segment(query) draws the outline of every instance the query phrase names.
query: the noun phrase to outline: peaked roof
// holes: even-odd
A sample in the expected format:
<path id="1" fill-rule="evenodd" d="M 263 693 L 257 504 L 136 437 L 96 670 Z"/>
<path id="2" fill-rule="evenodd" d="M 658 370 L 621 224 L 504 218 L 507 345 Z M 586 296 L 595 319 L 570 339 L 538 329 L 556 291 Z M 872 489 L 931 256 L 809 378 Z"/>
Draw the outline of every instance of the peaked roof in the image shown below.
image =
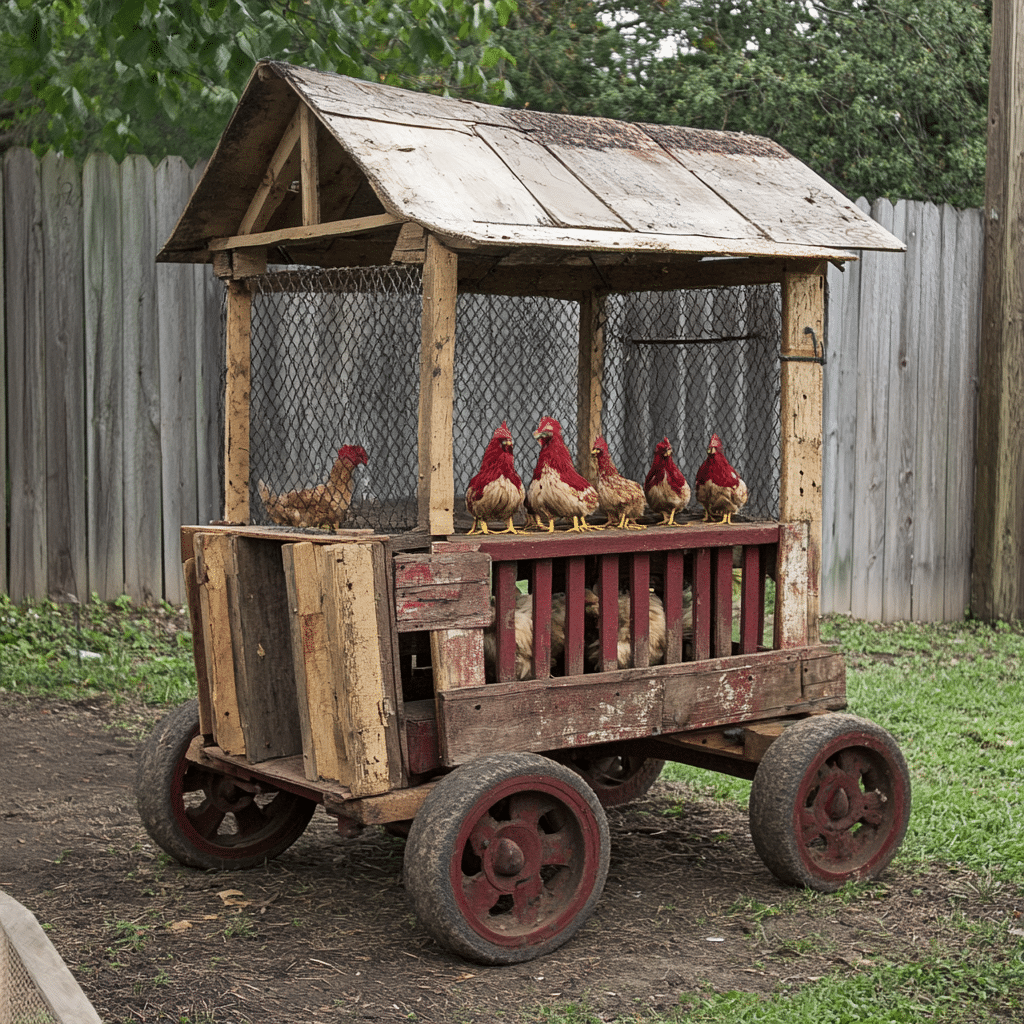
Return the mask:
<path id="1" fill-rule="evenodd" d="M 631 253 L 852 259 L 851 249 L 903 250 L 905 246 L 819 176 L 772 141 L 752 135 L 517 110 L 414 92 L 277 62 L 260 61 L 180 221 L 158 257 L 162 261 L 202 262 L 211 259 L 210 242 L 257 230 L 287 232 L 303 224 L 297 146 L 283 143 L 303 104 L 316 116 L 320 222 L 374 218 L 379 252 L 373 252 L 372 230 L 328 256 L 337 239 L 291 240 L 272 255 L 282 260 L 327 265 L 388 259 L 401 222 L 411 221 L 438 235 L 455 251 L 488 252 L 534 250 L 539 262 L 561 254 Z M 265 221 L 253 224 L 254 197 L 277 186 L 279 193 Z"/>

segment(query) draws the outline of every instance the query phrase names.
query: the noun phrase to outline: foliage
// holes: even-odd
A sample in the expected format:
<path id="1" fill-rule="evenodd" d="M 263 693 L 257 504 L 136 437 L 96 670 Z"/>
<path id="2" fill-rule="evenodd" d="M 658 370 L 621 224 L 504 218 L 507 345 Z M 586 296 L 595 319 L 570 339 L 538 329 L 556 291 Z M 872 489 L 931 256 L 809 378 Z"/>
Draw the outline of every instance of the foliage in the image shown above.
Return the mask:
<path id="1" fill-rule="evenodd" d="M 1018 797 L 1024 778 L 1024 708 L 1020 700 L 1020 681 L 1024 668 L 1024 626 L 973 622 L 925 625 L 905 622 L 887 626 L 836 617 L 822 621 L 823 640 L 836 642 L 846 655 L 848 698 L 851 712 L 873 720 L 893 734 L 908 761 L 913 789 L 913 812 L 897 862 L 944 862 L 991 875 L 1003 881 L 1024 882 L 1024 809 Z M 672 764 L 665 769 L 668 777 L 681 779 L 718 798 L 747 802 L 749 782 Z"/>
<path id="2" fill-rule="evenodd" d="M 41 602 L 16 605 L 0 593 L 0 692 L 39 694 L 78 699 L 104 693 L 114 697 L 133 696 L 149 703 L 176 704 L 194 695 L 196 686 L 191 633 L 180 627 L 183 614 L 165 606 L 158 609 L 134 609 L 126 597 L 109 606 L 95 597 L 85 606 Z"/>
<path id="3" fill-rule="evenodd" d="M 0 84 L 7 109 L 0 111 L 6 142 L 32 143 L 38 152 L 52 147 L 81 156 L 99 147 L 120 159 L 128 152 L 144 152 L 154 160 L 173 152 L 191 161 L 209 155 L 258 58 L 269 57 L 405 87 L 498 101 L 508 96 L 502 71 L 510 55 L 492 40 L 493 29 L 515 10 L 515 0 L 418 0 L 404 5 L 379 0 L 123 0 L 7 0 L 0 10 Z"/>
<path id="4" fill-rule="evenodd" d="M 772 138 L 848 195 L 928 200 L 966 207 L 982 205 L 984 195 L 991 4 L 944 0 L 923 4 L 915 0 L 733 0 L 666 0 L 625 9 L 607 0 L 523 0 L 515 17 L 498 38 L 518 59 L 508 75 L 520 102 L 539 109 L 752 133 Z"/>

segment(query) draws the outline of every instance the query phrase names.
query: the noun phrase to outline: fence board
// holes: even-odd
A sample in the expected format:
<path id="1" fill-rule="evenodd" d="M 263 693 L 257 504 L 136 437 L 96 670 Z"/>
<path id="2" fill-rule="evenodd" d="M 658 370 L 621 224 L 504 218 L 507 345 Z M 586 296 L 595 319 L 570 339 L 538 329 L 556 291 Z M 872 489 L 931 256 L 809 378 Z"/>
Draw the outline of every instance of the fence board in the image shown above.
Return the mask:
<path id="1" fill-rule="evenodd" d="M 183 581 L 176 541 L 181 525 L 196 522 L 197 513 L 196 372 L 195 326 L 197 307 L 194 267 L 187 265 L 165 265 L 158 267 L 158 326 L 160 341 L 160 388 L 163 419 L 161 436 L 164 500 L 164 587 L 167 600 L 178 605 L 184 600 Z M 161 162 L 157 170 L 157 192 L 156 215 L 160 243 L 170 235 L 192 191 L 190 170 L 182 159 L 171 157 Z"/>
<path id="2" fill-rule="evenodd" d="M 166 412 L 161 403 L 161 356 L 157 325 L 157 277 L 154 259 L 158 244 L 155 217 L 157 186 L 151 162 L 144 156 L 128 156 L 121 166 L 121 282 L 123 309 L 124 427 L 123 433 L 124 571 L 124 591 L 135 601 L 148 604 L 160 599 L 164 591 L 161 552 L 163 514 L 167 507 L 167 495 L 161 491 L 161 440 L 166 429 Z M 180 542 L 173 545 L 180 576 Z"/>
<path id="3" fill-rule="evenodd" d="M 8 423 L 12 437 L 9 452 L 10 495 L 9 534 L 12 559 L 10 566 L 10 596 L 17 601 L 30 596 L 46 596 L 46 474 L 45 369 L 42 343 L 44 316 L 44 284 L 40 168 L 28 150 L 13 150 L 5 158 L 7 288 L 6 286 Z"/>
<path id="4" fill-rule="evenodd" d="M 8 593 L 7 526 L 7 491 L 6 482 L 8 478 L 7 453 L 7 417 L 6 374 L 4 380 L 5 386 L 0 389 L 0 479 L 5 483 L 0 488 L 0 592 Z M 6 299 L 4 225 L 5 198 L 3 161 L 0 161 L 0 366 L 6 366 Z"/>
<path id="5" fill-rule="evenodd" d="M 46 525 L 48 595 L 59 601 L 88 599 L 85 499 L 85 462 L 84 279 L 82 237 L 82 201 L 80 175 L 74 162 L 52 151 L 41 162 L 43 261 L 45 274 L 44 335 L 36 341 L 44 351 L 46 382 L 46 450 L 47 454 Z"/>
<path id="6" fill-rule="evenodd" d="M 122 329 L 123 323 L 120 177 L 118 165 L 106 154 L 95 154 L 86 159 L 83 170 L 86 337 L 86 414 L 88 483 L 87 507 L 90 589 L 106 600 L 117 599 L 124 591 L 123 426 L 124 422 Z"/>
<path id="7" fill-rule="evenodd" d="M 946 508 L 946 574 L 943 582 L 944 600 L 942 615 L 943 621 L 953 621 L 962 617 L 970 602 L 978 385 L 984 231 L 981 210 L 952 211 L 946 210 L 946 223 L 956 225 L 956 240 L 953 258 L 943 276 L 944 315 L 950 335 L 949 394 L 949 413 L 950 433 L 946 448 L 947 464 L 945 500 Z"/>

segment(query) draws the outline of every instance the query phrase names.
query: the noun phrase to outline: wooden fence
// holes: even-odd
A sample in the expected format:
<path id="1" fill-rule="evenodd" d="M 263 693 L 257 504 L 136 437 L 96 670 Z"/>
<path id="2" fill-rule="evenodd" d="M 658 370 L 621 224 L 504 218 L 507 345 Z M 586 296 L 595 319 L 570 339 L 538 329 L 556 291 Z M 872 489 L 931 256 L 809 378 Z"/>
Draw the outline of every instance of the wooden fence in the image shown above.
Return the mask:
<path id="1" fill-rule="evenodd" d="M 0 470 L 6 469 L 8 500 L 0 504 L 0 586 L 17 602 L 27 597 L 86 600 L 92 592 L 107 600 L 126 594 L 138 601 L 182 603 L 178 525 L 220 518 L 221 285 L 205 266 L 155 265 L 153 256 L 169 234 L 202 170 L 170 157 L 154 169 L 145 157 L 129 157 L 120 166 L 104 155 L 91 156 L 82 169 L 54 154 L 37 161 L 28 150 L 11 150 L 2 165 L 0 357 L 5 357 L 5 387 L 0 390 Z M 981 288 L 982 234 L 980 212 L 881 200 L 870 213 L 909 245 L 907 255 L 867 253 L 842 274 L 830 268 L 828 354 L 825 375 L 823 608 L 869 619 L 955 619 L 963 615 L 969 592 L 978 324 Z"/>

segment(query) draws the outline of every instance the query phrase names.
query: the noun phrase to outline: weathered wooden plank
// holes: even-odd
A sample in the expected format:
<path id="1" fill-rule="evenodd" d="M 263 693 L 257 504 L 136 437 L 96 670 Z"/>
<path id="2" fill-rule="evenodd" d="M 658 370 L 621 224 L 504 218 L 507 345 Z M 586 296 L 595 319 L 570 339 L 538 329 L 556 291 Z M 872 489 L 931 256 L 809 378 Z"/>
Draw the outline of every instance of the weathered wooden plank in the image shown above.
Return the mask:
<path id="1" fill-rule="evenodd" d="M 889 283 L 891 305 L 886 325 L 890 338 L 888 401 L 888 422 L 886 444 L 886 494 L 884 528 L 884 561 L 882 577 L 882 617 L 884 622 L 911 618 L 913 613 L 911 593 L 914 533 L 914 493 L 916 485 L 914 459 L 916 415 L 916 390 L 920 353 L 913 348 L 905 319 L 908 299 L 904 271 L 905 257 L 890 256 L 892 279 Z M 909 239 L 908 206 L 901 200 L 893 209 L 893 225 L 903 238 Z"/>
<path id="2" fill-rule="evenodd" d="M 82 198 L 80 174 L 74 162 L 52 151 L 45 156 L 41 166 L 43 255 L 48 285 L 45 307 L 46 421 L 47 476 L 46 497 L 47 593 L 61 601 L 72 596 L 83 602 L 89 598 L 86 537 L 84 280 L 82 224 Z"/>
<path id="3" fill-rule="evenodd" d="M 245 744 L 239 713 L 228 594 L 227 576 L 234 573 L 234 550 L 231 535 L 195 533 L 193 537 L 194 551 L 202 617 L 203 641 L 212 716 L 212 733 L 216 742 L 225 752 L 236 755 L 245 755 Z"/>
<path id="4" fill-rule="evenodd" d="M 437 693 L 439 734 L 443 764 L 451 766 L 488 752 L 524 750 L 539 751 L 648 736 L 660 730 L 664 697 L 662 682 L 648 678 L 617 678 L 613 681 L 586 678 L 535 684 L 513 683 L 444 691 Z"/>
<path id="5" fill-rule="evenodd" d="M 4 162 L 7 299 L 7 362 L 5 375 L 8 397 L 10 500 L 9 529 L 10 556 L 9 591 L 13 601 L 43 597 L 47 591 L 46 487 L 47 479 L 46 445 L 47 427 L 44 329 L 46 296 L 43 258 L 42 201 L 39 165 L 28 149 L 13 149 L 6 156 Z"/>
<path id="6" fill-rule="evenodd" d="M 89 589 L 105 600 L 113 600 L 124 592 L 123 430 L 124 426 L 123 327 L 120 173 L 111 156 L 95 154 L 86 159 L 83 168 L 86 357 L 86 406 L 88 513 Z"/>
<path id="7" fill-rule="evenodd" d="M 192 637 L 193 660 L 195 665 L 199 706 L 200 732 L 202 736 L 210 736 L 213 732 L 214 719 L 212 706 L 205 648 L 205 633 L 202 615 L 202 608 L 196 559 L 194 555 L 181 563 Z"/>
<path id="8" fill-rule="evenodd" d="M 408 753 L 405 734 L 401 724 L 402 682 L 395 604 L 392 598 L 394 573 L 393 556 L 389 542 L 367 544 L 372 567 L 379 646 L 379 656 L 384 694 L 381 718 L 384 727 L 390 788 L 395 789 L 408 785 Z"/>
<path id="9" fill-rule="evenodd" d="M 432 236 L 428 236 L 423 275 L 423 301 L 419 413 L 418 490 L 418 527 L 433 535 L 449 535 L 454 529 L 453 407 L 454 389 L 455 309 L 457 294 L 457 257 Z"/>
<path id="10" fill-rule="evenodd" d="M 857 401 L 855 415 L 857 454 L 853 549 L 858 552 L 851 583 L 851 611 L 854 617 L 878 621 L 882 618 L 885 550 L 885 533 L 887 489 L 891 476 L 888 464 L 888 438 L 890 359 L 894 323 L 898 326 L 898 290 L 893 279 L 902 275 L 902 256 L 878 253 L 863 265 L 861 273 L 861 293 L 873 296 L 871 302 L 862 302 L 860 312 L 860 359 L 857 375 Z M 887 200 L 879 200 L 872 207 L 872 216 L 890 231 L 896 228 L 893 205 Z"/>
<path id="11" fill-rule="evenodd" d="M 603 385 L 605 346 L 605 326 L 607 319 L 606 296 L 589 290 L 580 299 L 579 347 L 577 373 L 577 465 L 582 468 L 582 473 L 594 484 L 598 472 L 590 454 L 593 439 L 602 434 Z"/>
<path id="12" fill-rule="evenodd" d="M 8 480 L 7 439 L 7 398 L 6 387 L 0 387 L 0 478 Z M 6 310 L 6 269 L 4 231 L 0 229 L 0 268 L 5 268 L 0 274 L 0 309 Z M 0 544 L 0 592 L 8 593 L 8 561 L 6 544 Z M 6 205 L 4 178 L 4 162 L 0 159 L 0 226 L 5 225 L 5 209 Z M 6 315 L 1 315 L 0 320 L 0 365 L 6 365 Z M 7 537 L 7 501 L 0 501 L 0 537 Z"/>
<path id="13" fill-rule="evenodd" d="M 209 244 L 210 251 L 215 253 L 242 248 L 264 248 L 288 244 L 300 244 L 304 242 L 316 242 L 322 239 L 371 232 L 404 223 L 403 218 L 390 214 L 375 214 L 366 217 L 279 229 L 250 235 L 242 234 L 213 239 Z"/>
<path id="14" fill-rule="evenodd" d="M 764 603 L 765 577 L 761 567 L 761 548 L 752 546 L 742 550 L 742 564 L 739 651 L 744 654 L 754 653 L 763 641 Z"/>
<path id="15" fill-rule="evenodd" d="M 566 603 L 564 648 L 565 660 L 564 671 L 566 675 L 582 675 L 584 670 L 585 596 L 585 576 L 586 564 L 584 558 L 574 557 L 566 560 L 565 571 Z"/>
<path id="16" fill-rule="evenodd" d="M 262 232 L 279 205 L 286 195 L 299 167 L 299 155 L 297 151 L 300 132 L 300 114 L 301 104 L 297 104 L 294 112 L 269 162 L 263 178 L 238 226 L 237 233 L 243 235 Z"/>
<path id="17" fill-rule="evenodd" d="M 807 537 L 808 529 L 806 523 L 783 524 L 780 529 L 776 575 L 776 606 L 774 624 L 774 647 L 781 649 L 804 646 L 808 643 L 807 598 Z"/>
<path id="18" fill-rule="evenodd" d="M 280 544 L 238 536 L 233 538 L 235 573 L 228 576 L 229 601 L 233 600 L 232 617 L 237 626 L 232 635 L 239 709 L 248 760 L 253 763 L 303 753 L 303 748 L 292 647 L 288 595 Z"/>
<path id="19" fill-rule="evenodd" d="M 157 191 L 153 167 L 147 157 L 131 155 L 121 164 L 121 289 L 123 304 L 123 427 L 124 591 L 136 601 L 151 605 L 169 588 L 177 604 L 181 604 L 180 565 L 176 544 L 181 518 L 175 515 L 172 527 L 164 529 L 164 514 L 174 507 L 162 486 L 161 445 L 164 430 L 168 430 L 181 396 L 162 407 L 160 338 L 157 329 L 157 269 L 152 258 L 158 246 L 156 217 Z M 168 539 L 166 584 L 162 544 Z"/>
<path id="20" fill-rule="evenodd" d="M 395 590 L 396 628 L 401 632 L 426 629 L 484 627 L 490 623 L 492 611 L 489 604 L 491 559 L 487 555 L 475 552 L 461 554 L 400 555 L 395 558 Z"/>
<path id="21" fill-rule="evenodd" d="M 338 686 L 338 715 L 345 742 L 347 780 L 343 779 L 356 797 L 386 792 L 390 785 L 387 728 L 389 717 L 386 709 L 378 620 L 373 611 L 375 598 L 373 560 L 369 544 L 343 545 L 331 545 L 323 549 L 324 562 L 328 564 L 325 612 L 332 643 L 333 672 Z"/>
<path id="22" fill-rule="evenodd" d="M 159 436 L 159 458 L 163 499 L 163 526 L 165 598 L 172 603 L 180 603 L 180 594 L 173 571 L 174 538 L 182 523 L 198 522 L 196 421 L 197 413 L 197 365 L 196 354 L 197 298 L 195 269 L 186 265 L 162 265 L 156 265 L 156 293 L 155 330 L 159 354 L 159 398 L 161 417 Z M 156 195 L 155 209 L 156 239 L 153 250 L 171 231 L 190 194 L 192 175 L 186 163 L 179 158 L 167 157 L 155 171 Z M 154 263 L 151 253 L 147 262 Z"/>
<path id="23" fill-rule="evenodd" d="M 517 566 L 515 562 L 506 561 L 494 566 L 494 607 L 496 660 L 495 673 L 496 679 L 500 682 L 508 682 L 516 677 L 516 644 L 515 625 Z"/>
<path id="24" fill-rule="evenodd" d="M 251 353 L 251 293 L 245 282 L 232 281 L 227 284 L 226 365 L 224 431 L 224 463 L 225 467 L 224 520 L 233 523 L 248 524 L 250 518 L 249 499 L 250 395 Z"/>
<path id="25" fill-rule="evenodd" d="M 711 657 L 725 657 L 732 653 L 733 599 L 733 548 L 713 548 L 711 552 Z"/>
<path id="26" fill-rule="evenodd" d="M 307 105 L 299 104 L 300 176 L 303 225 L 311 225 L 320 223 L 320 195 L 319 162 L 317 139 L 318 122 L 314 113 Z"/>
<path id="27" fill-rule="evenodd" d="M 979 341 L 981 315 L 984 232 L 982 210 L 954 211 L 947 207 L 944 212 L 944 238 L 946 226 L 955 223 L 956 243 L 951 262 L 943 270 L 944 313 L 950 338 L 949 391 L 949 441 L 947 445 L 946 491 L 943 499 L 946 504 L 946 546 L 943 621 L 959 621 L 969 607 L 971 599 L 971 557 L 974 534 L 974 493 L 976 461 Z"/>
<path id="28" fill-rule="evenodd" d="M 701 548 L 694 553 L 692 561 L 693 569 L 693 639 L 695 660 L 705 660 L 711 657 L 712 615 L 712 583 L 711 552 L 710 548 Z"/>
<path id="29" fill-rule="evenodd" d="M 950 441 L 948 368 L 950 340 L 947 321 L 943 315 L 946 300 L 942 290 L 947 286 L 955 294 L 954 283 L 943 280 L 942 269 L 948 262 L 941 257 L 948 240 L 951 244 L 950 257 L 955 249 L 955 229 L 952 238 L 947 240 L 939 209 L 930 203 L 907 204 L 907 253 L 905 259 L 906 284 L 903 333 L 916 357 L 917 371 L 912 407 L 904 414 L 916 416 L 913 424 L 911 510 L 912 523 L 909 574 L 911 617 L 916 621 L 935 621 L 943 618 L 945 563 L 947 445 Z"/>
<path id="30" fill-rule="evenodd" d="M 785 273 L 782 289 L 781 399 L 780 403 L 781 433 L 780 497 L 779 516 L 784 523 L 803 522 L 808 523 L 807 544 L 807 626 L 809 639 L 814 642 L 817 638 L 819 608 L 822 501 L 822 367 L 813 357 L 820 352 L 824 337 L 824 266 L 816 272 L 795 271 Z"/>
<path id="31" fill-rule="evenodd" d="M 533 639 L 532 657 L 535 678 L 545 678 L 550 677 L 552 641 L 551 631 L 552 617 L 552 559 L 544 559 L 534 563 L 532 567 L 531 593 L 532 601 Z"/>

